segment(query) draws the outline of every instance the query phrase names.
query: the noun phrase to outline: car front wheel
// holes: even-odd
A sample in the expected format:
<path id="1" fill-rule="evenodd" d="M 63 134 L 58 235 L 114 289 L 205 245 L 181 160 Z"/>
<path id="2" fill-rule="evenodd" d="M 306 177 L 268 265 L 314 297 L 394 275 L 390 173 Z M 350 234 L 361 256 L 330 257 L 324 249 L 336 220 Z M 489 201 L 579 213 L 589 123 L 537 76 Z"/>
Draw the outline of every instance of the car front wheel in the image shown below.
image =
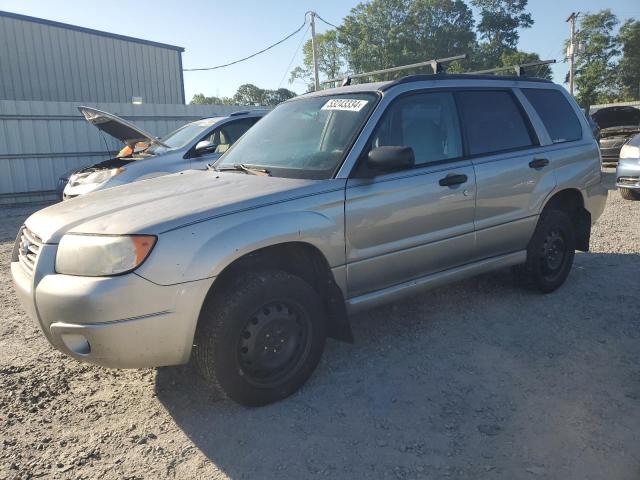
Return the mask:
<path id="1" fill-rule="evenodd" d="M 261 406 L 283 399 L 298 390 L 311 375 L 318 363 L 324 348 L 326 336 L 323 305 L 319 297 L 312 287 L 299 277 L 277 270 L 262 270 L 242 274 L 218 291 L 211 292 L 204 304 L 199 321 L 194 349 L 196 366 L 206 381 L 216 389 L 233 400 L 245 406 Z"/>

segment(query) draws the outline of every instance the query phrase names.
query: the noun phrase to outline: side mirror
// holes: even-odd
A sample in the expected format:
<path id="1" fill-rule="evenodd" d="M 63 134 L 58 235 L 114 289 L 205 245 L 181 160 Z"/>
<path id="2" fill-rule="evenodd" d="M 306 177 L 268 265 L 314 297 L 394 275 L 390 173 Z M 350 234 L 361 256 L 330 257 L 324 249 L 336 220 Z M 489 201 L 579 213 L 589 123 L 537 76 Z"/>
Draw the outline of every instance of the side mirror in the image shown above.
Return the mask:
<path id="1" fill-rule="evenodd" d="M 367 161 L 367 166 L 372 170 L 382 172 L 388 172 L 410 168 L 415 165 L 415 156 L 412 148 L 405 146 L 383 146 L 372 149 L 368 154 Z"/>
<path id="2" fill-rule="evenodd" d="M 215 151 L 218 145 L 214 143 L 209 141 L 204 140 L 197 143 L 195 149 L 195 153 L 197 156 L 202 155 L 207 153 L 211 153 Z"/>

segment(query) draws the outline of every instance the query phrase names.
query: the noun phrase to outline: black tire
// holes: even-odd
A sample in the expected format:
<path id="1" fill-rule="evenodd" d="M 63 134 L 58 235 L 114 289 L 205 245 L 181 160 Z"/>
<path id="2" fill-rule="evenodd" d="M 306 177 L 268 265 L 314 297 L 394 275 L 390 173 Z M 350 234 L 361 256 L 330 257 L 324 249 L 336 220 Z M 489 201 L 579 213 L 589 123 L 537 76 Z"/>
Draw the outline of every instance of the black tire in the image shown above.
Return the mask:
<path id="1" fill-rule="evenodd" d="M 241 274 L 226 286 L 210 293 L 206 300 L 200 315 L 194 349 L 194 358 L 196 367 L 207 382 L 220 393 L 245 406 L 261 406 L 283 399 L 298 390 L 312 374 L 320 359 L 325 345 L 326 335 L 324 308 L 319 297 L 312 287 L 299 277 L 277 270 L 261 270 Z"/>
<path id="2" fill-rule="evenodd" d="M 571 269 L 575 254 L 576 243 L 574 226 L 569 216 L 565 212 L 558 210 L 545 210 L 541 215 L 533 235 L 527 248 L 527 258 L 524 267 L 524 272 L 530 285 L 544 293 L 549 293 L 560 287 L 566 279 Z"/>
<path id="3" fill-rule="evenodd" d="M 640 201 L 640 191 L 638 191 L 626 188 L 620 188 L 620 194 L 623 199 Z"/>

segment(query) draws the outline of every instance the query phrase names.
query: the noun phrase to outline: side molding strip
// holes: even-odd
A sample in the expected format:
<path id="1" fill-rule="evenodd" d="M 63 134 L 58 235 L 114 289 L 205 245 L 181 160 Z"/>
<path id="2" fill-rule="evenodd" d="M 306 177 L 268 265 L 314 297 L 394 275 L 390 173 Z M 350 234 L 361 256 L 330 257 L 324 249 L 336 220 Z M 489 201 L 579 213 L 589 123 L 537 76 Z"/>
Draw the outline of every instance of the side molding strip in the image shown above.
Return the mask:
<path id="1" fill-rule="evenodd" d="M 526 259 L 526 251 L 521 251 L 494 257 L 429 275 L 390 287 L 351 298 L 346 301 L 348 313 L 353 314 L 366 309 L 399 300 L 405 297 L 413 295 L 421 291 L 436 287 L 466 278 L 488 272 L 496 269 L 524 263 Z"/>

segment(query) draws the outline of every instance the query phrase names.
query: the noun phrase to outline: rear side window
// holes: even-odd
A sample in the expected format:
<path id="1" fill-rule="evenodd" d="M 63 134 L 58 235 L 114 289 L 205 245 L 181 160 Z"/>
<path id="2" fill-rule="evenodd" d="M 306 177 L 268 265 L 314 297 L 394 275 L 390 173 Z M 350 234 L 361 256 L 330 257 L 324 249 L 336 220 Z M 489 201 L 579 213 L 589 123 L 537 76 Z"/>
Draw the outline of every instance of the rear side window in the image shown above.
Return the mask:
<path id="1" fill-rule="evenodd" d="M 551 138 L 553 143 L 560 143 L 582 139 L 582 128 L 578 119 L 573 109 L 565 97 L 561 92 L 555 90 L 541 89 L 522 89 L 523 93 L 535 109 L 542 121 Z"/>
<path id="2" fill-rule="evenodd" d="M 461 112 L 463 127 L 466 137 L 469 155 L 478 155 L 494 153 L 518 149 L 533 145 L 533 141 L 526 122 L 520 108 L 512 94 L 506 91 L 479 91 L 456 92 L 456 97 Z"/>

